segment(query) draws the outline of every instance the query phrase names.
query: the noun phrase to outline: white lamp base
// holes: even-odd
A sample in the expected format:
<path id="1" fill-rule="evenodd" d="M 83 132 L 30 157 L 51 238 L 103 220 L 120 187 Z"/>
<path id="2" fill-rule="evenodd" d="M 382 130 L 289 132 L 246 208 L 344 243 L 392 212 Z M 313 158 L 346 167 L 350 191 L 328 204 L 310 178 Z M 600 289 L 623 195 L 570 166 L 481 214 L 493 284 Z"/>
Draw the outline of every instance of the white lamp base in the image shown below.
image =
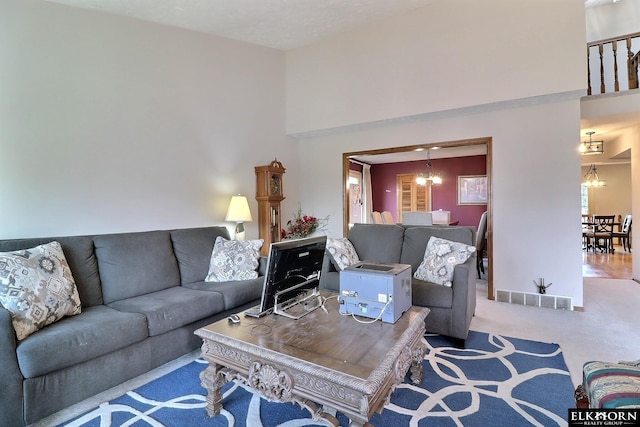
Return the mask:
<path id="1" fill-rule="evenodd" d="M 244 241 L 245 239 L 245 233 L 244 226 L 243 222 L 238 222 L 236 226 L 234 239 L 238 241 Z"/>

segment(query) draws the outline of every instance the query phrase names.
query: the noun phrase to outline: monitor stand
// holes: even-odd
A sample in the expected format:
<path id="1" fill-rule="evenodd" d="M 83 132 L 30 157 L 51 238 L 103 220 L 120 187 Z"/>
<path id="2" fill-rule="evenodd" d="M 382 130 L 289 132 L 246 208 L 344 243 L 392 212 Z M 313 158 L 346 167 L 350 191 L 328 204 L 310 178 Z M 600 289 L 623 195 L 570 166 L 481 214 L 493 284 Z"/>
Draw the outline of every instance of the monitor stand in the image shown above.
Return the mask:
<path id="1" fill-rule="evenodd" d="M 279 301 L 280 294 L 276 294 L 273 313 L 297 320 L 319 308 L 323 306 L 323 299 L 319 292 L 318 286 L 315 288 L 302 292 L 295 297 L 284 301 Z"/>

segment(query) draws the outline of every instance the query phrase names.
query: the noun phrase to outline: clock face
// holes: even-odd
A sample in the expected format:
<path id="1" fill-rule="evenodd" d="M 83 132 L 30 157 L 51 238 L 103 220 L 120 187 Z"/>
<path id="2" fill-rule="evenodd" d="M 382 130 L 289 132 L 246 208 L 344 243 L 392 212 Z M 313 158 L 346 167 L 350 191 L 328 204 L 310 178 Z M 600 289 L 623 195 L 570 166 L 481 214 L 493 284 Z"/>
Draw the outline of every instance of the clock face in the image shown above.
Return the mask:
<path id="1" fill-rule="evenodd" d="M 270 180 L 270 193 L 273 195 L 280 195 L 281 189 L 280 180 L 280 176 L 273 174 Z"/>

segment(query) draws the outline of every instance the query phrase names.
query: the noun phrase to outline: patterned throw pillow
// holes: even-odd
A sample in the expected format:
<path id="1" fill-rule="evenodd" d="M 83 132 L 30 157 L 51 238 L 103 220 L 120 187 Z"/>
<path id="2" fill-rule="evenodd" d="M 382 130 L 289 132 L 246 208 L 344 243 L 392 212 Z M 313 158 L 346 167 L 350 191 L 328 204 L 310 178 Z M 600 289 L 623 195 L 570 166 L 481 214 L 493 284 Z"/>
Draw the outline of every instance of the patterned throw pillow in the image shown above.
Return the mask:
<path id="1" fill-rule="evenodd" d="M 23 340 L 31 334 L 46 326 L 55 322 L 65 316 L 75 315 L 81 313 L 81 304 L 74 279 L 65 257 L 60 243 L 56 241 L 29 249 L 0 253 L 0 304 L 11 313 L 12 321 L 18 340 Z"/>
<path id="2" fill-rule="evenodd" d="M 338 271 L 343 270 L 351 265 L 360 261 L 355 249 L 350 241 L 346 238 L 331 238 L 327 238 L 326 248 L 330 255 L 332 262 Z"/>
<path id="3" fill-rule="evenodd" d="M 476 251 L 475 247 L 459 242 L 451 241 L 435 237 L 431 237 L 428 242 L 425 252 L 424 258 L 414 274 L 414 278 L 433 283 L 450 287 L 452 286 L 453 275 L 455 266 L 464 263 Z"/>
<path id="4" fill-rule="evenodd" d="M 213 282 L 236 281 L 254 279 L 258 277 L 257 269 L 259 264 L 260 251 L 265 241 L 261 239 L 244 241 L 228 240 L 218 235 L 215 242 L 210 262 L 209 271 L 205 281 Z"/>

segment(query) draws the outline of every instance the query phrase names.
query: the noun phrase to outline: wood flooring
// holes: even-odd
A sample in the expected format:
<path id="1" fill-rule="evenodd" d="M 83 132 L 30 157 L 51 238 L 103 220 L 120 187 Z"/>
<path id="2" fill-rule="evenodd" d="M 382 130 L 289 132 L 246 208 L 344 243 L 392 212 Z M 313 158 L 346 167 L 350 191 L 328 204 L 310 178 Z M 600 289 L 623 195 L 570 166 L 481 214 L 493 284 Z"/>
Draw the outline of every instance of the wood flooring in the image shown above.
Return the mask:
<path id="1" fill-rule="evenodd" d="M 632 279 L 632 253 L 623 250 L 623 246 L 615 245 L 615 249 L 614 253 L 605 253 L 595 252 L 597 253 L 582 251 L 583 266 L 583 277 L 594 277 L 620 279 Z"/>

